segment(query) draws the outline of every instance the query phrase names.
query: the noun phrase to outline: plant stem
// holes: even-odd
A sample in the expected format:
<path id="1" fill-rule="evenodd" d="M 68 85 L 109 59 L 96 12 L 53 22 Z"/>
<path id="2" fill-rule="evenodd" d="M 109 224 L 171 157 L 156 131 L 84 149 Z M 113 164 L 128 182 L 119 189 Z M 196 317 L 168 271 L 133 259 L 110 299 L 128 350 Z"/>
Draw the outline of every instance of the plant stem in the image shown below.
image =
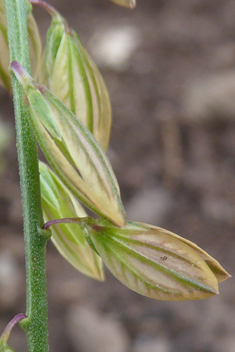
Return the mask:
<path id="1" fill-rule="evenodd" d="M 24 106 L 21 89 L 15 77 L 11 74 L 14 102 L 18 157 L 23 211 L 26 265 L 26 288 L 27 318 L 22 321 L 21 325 L 27 333 L 29 352 L 48 352 L 47 306 L 46 281 L 46 243 L 48 238 L 45 234 L 45 230 L 41 230 L 43 225 L 43 220 L 41 203 L 37 146 L 36 141 L 29 124 L 27 108 Z M 26 0 L 4 0 L 8 31 L 8 38 L 10 54 L 10 61 L 14 60 L 19 62 L 30 73 L 30 67 L 27 24 L 27 16 L 30 10 L 31 6 Z"/>

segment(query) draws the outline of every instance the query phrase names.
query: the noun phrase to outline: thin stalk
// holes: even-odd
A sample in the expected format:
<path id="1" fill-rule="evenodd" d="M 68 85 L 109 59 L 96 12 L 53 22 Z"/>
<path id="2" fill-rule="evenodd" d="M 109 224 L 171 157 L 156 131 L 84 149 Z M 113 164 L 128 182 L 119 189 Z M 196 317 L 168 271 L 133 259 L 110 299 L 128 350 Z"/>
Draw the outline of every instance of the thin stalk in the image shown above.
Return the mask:
<path id="1" fill-rule="evenodd" d="M 0 337 L 0 346 L 1 348 L 1 343 L 7 343 L 9 337 L 12 329 L 14 326 L 22 320 L 26 318 L 27 318 L 25 314 L 21 313 L 19 313 L 8 323 L 1 336 Z"/>
<path id="2" fill-rule="evenodd" d="M 41 230 L 43 225 L 43 220 L 41 204 L 38 162 L 37 144 L 29 124 L 27 109 L 24 105 L 21 89 L 15 77 L 11 74 L 14 102 L 18 157 L 21 189 L 23 210 L 24 230 L 26 265 L 26 298 L 27 308 L 26 312 L 27 318 L 22 321 L 21 325 L 27 333 L 29 352 L 48 352 L 47 306 L 46 281 L 46 247 L 47 237 L 45 234 L 45 230 Z M 23 67 L 30 73 L 30 67 L 27 24 L 27 18 L 31 5 L 25 0 L 4 0 L 8 31 L 8 38 L 10 54 L 10 62 L 14 60 L 20 62 Z"/>

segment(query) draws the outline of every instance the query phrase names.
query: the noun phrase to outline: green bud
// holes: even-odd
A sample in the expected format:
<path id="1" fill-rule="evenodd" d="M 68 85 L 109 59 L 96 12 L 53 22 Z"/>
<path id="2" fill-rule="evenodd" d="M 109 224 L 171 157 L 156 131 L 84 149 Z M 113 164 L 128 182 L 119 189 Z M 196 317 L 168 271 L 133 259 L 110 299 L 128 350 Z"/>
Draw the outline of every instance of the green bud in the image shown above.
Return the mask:
<path id="1" fill-rule="evenodd" d="M 4 1 L 0 0 L 0 60 L 0 85 L 4 86 L 8 91 L 11 91 L 11 82 L 9 68 L 10 61 L 9 58 L 9 53 L 7 33 L 6 17 L 5 16 Z M 28 14 L 28 29 L 29 37 L 30 55 L 33 78 L 37 76 L 41 55 L 41 41 L 40 36 L 37 25 L 32 14 Z"/>
<path id="2" fill-rule="evenodd" d="M 51 228 L 52 234 L 52 241 L 62 256 L 79 271 L 86 275 L 99 280 L 103 280 L 104 276 L 102 266 L 102 260 L 91 248 L 85 239 L 81 228 L 74 224 L 59 224 Z M 44 163 L 40 162 L 39 165 L 40 175 L 41 193 L 43 210 L 45 221 L 48 221 L 59 218 L 82 217 L 86 217 L 87 215 L 83 208 L 61 182 L 51 169 Z"/>
<path id="3" fill-rule="evenodd" d="M 52 22 L 47 34 L 45 62 L 46 71 L 49 88 L 54 95 L 67 106 L 92 133 L 104 149 L 108 147 L 111 123 L 111 106 L 109 96 L 103 79 L 98 69 L 82 45 L 80 40 L 75 32 L 68 25 L 65 19 L 50 6 L 43 3 L 44 7 L 49 11 L 52 16 Z"/>
<path id="4" fill-rule="evenodd" d="M 125 225 L 125 215 L 120 196 L 119 187 L 109 162 L 103 150 L 90 132 L 76 117 L 73 113 L 69 110 L 54 96 L 43 86 L 34 81 L 22 67 L 18 62 L 12 62 L 12 68 L 27 98 L 30 113 L 29 116 L 39 144 L 49 163 L 57 175 L 76 197 L 93 211 L 121 227 Z"/>
<path id="5" fill-rule="evenodd" d="M 89 218 L 79 220 L 79 224 L 83 227 L 97 251 L 110 271 L 125 285 L 131 289 L 143 295 L 160 300 L 169 300 L 176 301 L 201 299 L 209 297 L 218 293 L 218 282 L 225 280 L 229 275 L 221 266 L 218 262 L 193 243 L 178 236 L 164 229 L 141 223 L 128 222 L 126 226 L 121 229 L 114 226 L 103 219 L 94 220 Z"/>
<path id="6" fill-rule="evenodd" d="M 136 5 L 136 0 L 110 0 L 117 4 L 121 6 L 132 8 L 134 8 Z"/>

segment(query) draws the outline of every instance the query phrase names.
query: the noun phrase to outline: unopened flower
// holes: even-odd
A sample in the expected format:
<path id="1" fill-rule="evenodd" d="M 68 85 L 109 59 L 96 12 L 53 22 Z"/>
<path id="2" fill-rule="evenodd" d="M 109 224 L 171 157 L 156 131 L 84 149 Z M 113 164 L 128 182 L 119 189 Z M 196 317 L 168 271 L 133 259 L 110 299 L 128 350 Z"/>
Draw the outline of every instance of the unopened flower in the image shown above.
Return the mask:
<path id="1" fill-rule="evenodd" d="M 128 222 L 126 226 L 120 229 L 103 219 L 82 218 L 69 221 L 77 222 L 83 229 L 84 233 L 92 247 L 97 251 L 108 268 L 122 283 L 131 289 L 143 295 L 160 300 L 172 300 L 176 301 L 201 299 L 209 297 L 218 293 L 218 283 L 227 279 L 229 275 L 218 262 L 193 243 L 164 229 L 145 224 L 132 222 Z"/>
<path id="2" fill-rule="evenodd" d="M 88 244 L 84 237 L 82 228 L 74 224 L 60 224 L 51 228 L 52 234 L 51 239 L 58 250 L 67 261 L 84 274 L 91 277 L 103 281 L 104 277 L 102 266 L 102 260 L 92 249 Z M 41 192 L 43 211 L 45 220 L 48 221 L 58 218 L 82 217 L 86 217 L 87 215 L 85 211 L 77 200 L 65 186 L 61 182 L 51 169 L 45 163 L 39 162 Z"/>
<path id="3" fill-rule="evenodd" d="M 43 152 L 54 171 L 60 179 L 70 190 L 70 191 L 92 210 L 101 216 L 106 218 L 120 227 L 125 225 L 125 215 L 120 196 L 119 187 L 109 162 L 103 150 L 90 132 L 77 118 L 74 114 L 43 86 L 34 81 L 18 62 L 13 62 L 11 66 L 20 84 L 27 99 L 30 120 L 39 144 Z"/>
<path id="4" fill-rule="evenodd" d="M 134 8 L 136 5 L 136 0 L 110 0 L 117 4 L 121 6 L 129 7 L 130 8 Z"/>
<path id="5" fill-rule="evenodd" d="M 9 53 L 7 33 L 7 29 L 5 12 L 4 7 L 4 1 L 0 0 L 0 85 L 4 86 L 8 91 L 11 91 L 11 82 L 9 68 L 10 61 L 9 58 Z M 30 55 L 32 69 L 32 73 L 33 77 L 36 77 L 39 66 L 39 64 L 41 57 L 41 41 L 40 36 L 37 25 L 32 14 L 29 14 L 28 19 L 28 31 L 29 35 Z"/>
<path id="6" fill-rule="evenodd" d="M 51 92 L 73 112 L 77 117 L 92 133 L 104 149 L 108 147 L 111 123 L 111 106 L 109 96 L 103 79 L 97 67 L 83 46 L 76 32 L 69 27 L 67 21 L 50 5 L 41 0 L 32 2 L 42 6 L 52 15 L 52 21 L 49 30 L 48 28 L 45 52 L 45 61 L 43 64 L 42 74 L 46 69 L 46 77 L 48 86 Z"/>

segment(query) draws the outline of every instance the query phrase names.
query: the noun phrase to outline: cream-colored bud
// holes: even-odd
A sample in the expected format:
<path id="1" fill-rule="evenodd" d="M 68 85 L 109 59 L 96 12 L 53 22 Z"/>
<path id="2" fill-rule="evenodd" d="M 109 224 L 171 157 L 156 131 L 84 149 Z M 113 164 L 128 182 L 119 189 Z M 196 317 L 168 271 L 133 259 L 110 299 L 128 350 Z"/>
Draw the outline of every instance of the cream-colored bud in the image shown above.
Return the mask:
<path id="1" fill-rule="evenodd" d="M 79 223 L 86 231 L 86 236 L 90 238 L 94 247 L 100 255 L 106 265 L 113 274 L 125 285 L 131 289 L 141 294 L 155 299 L 176 301 L 202 299 L 209 297 L 218 293 L 218 282 L 225 280 L 230 275 L 221 267 L 219 263 L 193 243 L 178 236 L 164 229 L 145 224 L 130 222 L 124 227 L 120 229 L 102 219 L 95 220 L 88 218 L 86 219 L 81 219 Z"/>
<path id="2" fill-rule="evenodd" d="M 78 118 L 92 133 L 104 149 L 108 147 L 111 123 L 111 106 L 109 96 L 103 79 L 97 67 L 83 46 L 75 31 L 71 30 L 66 21 L 58 12 L 48 5 L 44 7 L 52 14 L 52 22 L 50 28 L 48 29 L 45 53 L 45 65 L 47 81 L 48 86 L 52 93 L 70 109 Z"/>
<path id="3" fill-rule="evenodd" d="M 57 175 L 76 197 L 93 211 L 121 227 L 125 225 L 125 214 L 121 200 L 119 188 L 117 181 L 107 157 L 97 141 L 87 128 L 80 122 L 74 114 L 43 86 L 34 81 L 18 62 L 13 62 L 11 66 L 18 80 L 21 85 L 28 102 L 30 120 L 37 139 L 40 146 L 49 163 Z"/>
<path id="4" fill-rule="evenodd" d="M 59 224 L 51 228 L 52 234 L 51 238 L 54 244 L 63 257 L 79 271 L 86 275 L 99 280 L 103 280 L 104 276 L 102 266 L 102 260 L 90 247 L 84 237 L 82 228 L 74 224 Z M 65 186 L 61 182 L 52 170 L 44 163 L 40 162 L 39 165 L 40 175 L 41 193 L 43 210 L 45 221 L 48 221 L 59 218 L 82 217 L 88 216 L 85 211 L 77 200 Z"/>

